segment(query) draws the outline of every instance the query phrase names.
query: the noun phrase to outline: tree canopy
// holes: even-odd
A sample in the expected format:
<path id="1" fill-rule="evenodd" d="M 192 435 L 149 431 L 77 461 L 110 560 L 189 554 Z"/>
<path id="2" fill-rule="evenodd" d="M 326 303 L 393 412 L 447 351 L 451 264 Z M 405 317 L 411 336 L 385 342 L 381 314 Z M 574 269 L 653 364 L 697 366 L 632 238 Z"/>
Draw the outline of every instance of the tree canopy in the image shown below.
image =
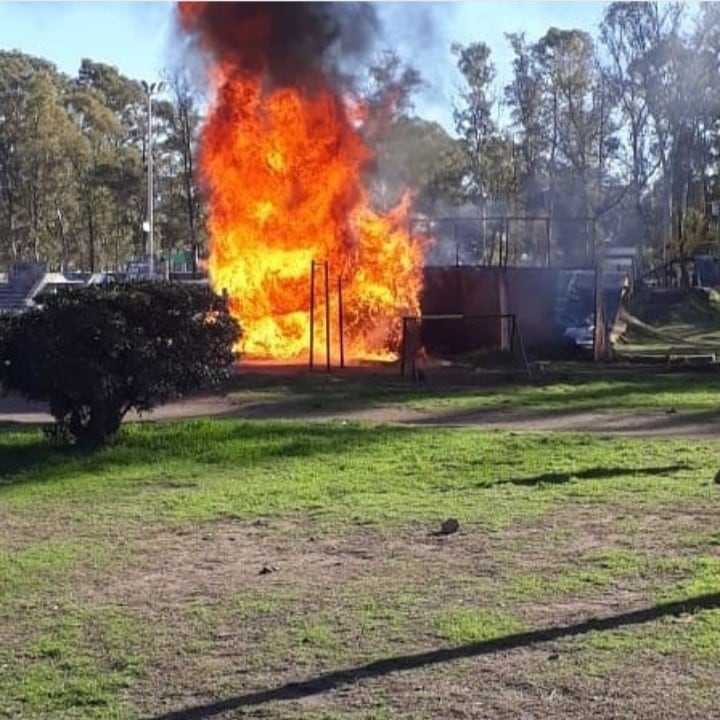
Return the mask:
<path id="1" fill-rule="evenodd" d="M 453 129 L 419 116 L 414 102 L 425 87 L 422 72 L 393 51 L 380 52 L 353 81 L 352 91 L 362 97 L 370 112 L 362 130 L 375 157 L 365 170 L 372 200 L 381 210 L 395 205 L 407 187 L 414 192 L 413 212 L 427 214 L 503 214 L 549 217 L 554 249 L 568 260 L 581 259 L 593 242 L 589 223 L 566 224 L 568 218 L 597 218 L 597 236 L 640 247 L 659 262 L 718 246 L 717 216 L 708 211 L 719 204 L 720 78 L 716 68 L 720 54 L 720 10 L 712 4 L 624 2 L 607 4 L 597 31 L 550 28 L 535 38 L 519 32 L 507 35 L 512 65 L 501 74 L 482 34 L 466 45 L 453 42 L 446 52 L 454 58 L 462 81 L 453 98 Z M 52 269 L 114 270 L 145 254 L 148 99 L 140 83 L 99 60 L 84 59 L 75 77 L 62 74 L 47 60 L 16 52 L 0 51 L 0 266 L 16 260 L 42 260 Z M 156 231 L 156 245 L 162 253 L 190 249 L 193 259 L 206 243 L 206 207 L 194 174 L 202 103 L 183 69 L 166 73 L 167 94 L 153 100 Z M 534 258 L 542 257 L 545 240 L 526 229 L 510 240 Z"/>

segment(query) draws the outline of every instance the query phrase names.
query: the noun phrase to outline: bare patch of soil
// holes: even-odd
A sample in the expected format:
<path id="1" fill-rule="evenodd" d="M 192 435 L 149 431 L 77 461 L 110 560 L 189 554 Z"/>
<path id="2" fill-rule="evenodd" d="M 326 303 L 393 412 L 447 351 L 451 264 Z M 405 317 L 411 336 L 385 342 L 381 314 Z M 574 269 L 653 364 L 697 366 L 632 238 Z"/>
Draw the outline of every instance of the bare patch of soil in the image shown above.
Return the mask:
<path id="1" fill-rule="evenodd" d="M 514 578 L 531 575 L 544 580 L 584 569 L 584 559 L 599 551 L 624 549 L 651 560 L 689 551 L 679 541 L 684 534 L 706 530 L 708 518 L 688 508 L 648 515 L 621 508 L 563 508 L 538 520 L 495 533 L 463 525 L 454 536 L 434 536 L 432 527 L 412 526 L 396 529 L 361 527 L 319 532 L 310 521 L 286 519 L 253 522 L 230 520 L 139 534 L 125 539 L 129 562 L 107 574 L 94 572 L 73 578 L 75 601 L 84 606 L 118 606 L 158 629 L 158 636 L 147 640 L 150 668 L 130 693 L 130 700 L 148 716 L 228 700 L 227 711 L 192 715 L 196 717 L 301 717 L 306 713 L 324 717 L 372 717 L 373 707 L 379 717 L 524 718 L 708 718 L 720 713 L 720 702 L 710 693 L 720 662 L 692 660 L 680 654 L 648 652 L 633 655 L 587 650 L 581 636 L 555 642 L 528 642 L 507 650 L 490 645 L 460 660 L 430 659 L 409 671 L 402 659 L 455 646 L 439 635 L 435 619 L 448 611 L 482 609 L 518 620 L 529 630 L 568 626 L 653 606 L 660 583 L 669 579 L 657 573 L 622 573 L 609 585 L 551 597 L 515 596 L 508 592 Z M 390 662 L 382 671 L 366 671 L 365 665 L 382 659 Z M 622 524 L 632 521 L 635 530 L 631 538 L 623 531 Z"/>

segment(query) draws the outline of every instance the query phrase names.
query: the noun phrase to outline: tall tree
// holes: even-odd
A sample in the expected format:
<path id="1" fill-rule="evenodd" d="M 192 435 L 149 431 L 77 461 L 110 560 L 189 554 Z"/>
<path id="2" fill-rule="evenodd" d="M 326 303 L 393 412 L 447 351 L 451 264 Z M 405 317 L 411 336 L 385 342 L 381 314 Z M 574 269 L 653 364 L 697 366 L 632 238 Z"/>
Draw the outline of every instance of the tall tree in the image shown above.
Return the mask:
<path id="1" fill-rule="evenodd" d="M 146 151 L 143 125 L 144 95 L 139 83 L 124 77 L 115 68 L 83 59 L 75 89 L 68 99 L 68 107 L 83 135 L 85 143 L 75 157 L 75 168 L 82 198 L 87 253 L 82 265 L 91 271 L 112 267 L 119 268 L 132 252 L 142 249 L 141 222 L 145 215 L 142 161 Z"/>
<path id="2" fill-rule="evenodd" d="M 197 270 L 197 257 L 205 242 L 204 209 L 195 173 L 197 145 L 201 119 L 197 94 L 186 71 L 182 69 L 176 69 L 165 76 L 171 95 L 170 101 L 159 106 L 158 116 L 165 119 L 167 131 L 162 147 L 170 171 L 167 175 L 174 185 L 166 200 L 167 210 L 164 214 L 166 226 L 165 235 L 169 238 L 174 238 L 173 245 L 190 248 L 193 273 Z M 172 222 L 176 218 L 182 221 Z"/>
<path id="3" fill-rule="evenodd" d="M 460 138 L 466 161 L 465 192 L 467 199 L 476 202 L 485 202 L 490 188 L 489 176 L 492 170 L 487 161 L 486 150 L 496 132 L 496 126 L 493 120 L 493 109 L 496 101 L 492 96 L 492 84 L 496 75 L 495 65 L 490 58 L 491 54 L 490 49 L 485 43 L 479 42 L 464 46 L 456 43 L 450 48 L 457 59 L 457 65 L 466 85 L 460 94 L 460 103 L 454 110 L 455 128 Z"/>
<path id="4" fill-rule="evenodd" d="M 511 112 L 513 134 L 517 139 L 517 182 L 524 209 L 531 214 L 540 212 L 550 217 L 554 229 L 552 245 L 574 261 L 586 261 L 592 251 L 594 218 L 601 218 L 623 198 L 614 173 L 614 158 L 617 148 L 617 124 L 614 117 L 615 99 L 599 68 L 593 41 L 588 33 L 576 29 L 566 30 L 551 28 L 536 43 L 529 43 L 523 34 L 507 35 L 514 55 L 512 80 L 505 88 L 505 100 Z"/>

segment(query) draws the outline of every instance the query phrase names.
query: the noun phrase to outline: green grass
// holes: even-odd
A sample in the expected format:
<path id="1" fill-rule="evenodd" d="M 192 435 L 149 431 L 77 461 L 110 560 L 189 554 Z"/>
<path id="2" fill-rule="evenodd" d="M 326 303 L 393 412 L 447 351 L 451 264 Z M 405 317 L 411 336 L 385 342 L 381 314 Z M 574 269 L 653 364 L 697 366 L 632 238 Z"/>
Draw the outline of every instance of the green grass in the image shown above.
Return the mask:
<path id="1" fill-rule="evenodd" d="M 43 618 L 29 643 L 6 658 L 0 680 L 5 708 L 11 718 L 16 711 L 22 717 L 46 716 L 50 717 L 129 718 L 133 715 L 121 700 L 122 694 L 143 670 L 142 650 L 138 638 L 148 631 L 118 609 L 84 609 L 59 607 L 54 615 Z"/>
<path id="2" fill-rule="evenodd" d="M 48 589 L 74 566 L 83 552 L 83 544 L 76 542 L 61 542 L 57 543 L 42 543 L 18 550 L 0 548 L 0 602 L 8 602 L 19 594 Z"/>
<path id="3" fill-rule="evenodd" d="M 502 378 L 493 380 L 480 376 L 459 380 L 450 380 L 430 374 L 427 384 L 415 385 L 383 372 L 361 376 L 355 374 L 326 376 L 321 374 L 270 375 L 240 374 L 224 390 L 241 412 L 289 413 L 319 414 L 358 410 L 366 408 L 406 408 L 430 415 L 489 410 L 524 412 L 634 411 L 641 410 L 718 411 L 717 397 L 720 390 L 720 373 L 683 373 L 614 371 L 610 368 L 605 372 L 589 365 L 569 365 L 552 368 L 536 382 L 531 383 L 521 377 L 512 382 Z"/>
<path id="4" fill-rule="evenodd" d="M 456 645 L 461 645 L 494 640 L 506 636 L 522 632 L 526 629 L 523 624 L 513 617 L 494 611 L 474 608 L 448 611 L 440 613 L 436 619 L 436 630 L 438 635 Z"/>
<path id="5" fill-rule="evenodd" d="M 541 515 L 561 501 L 605 502 L 613 498 L 632 498 L 634 502 L 673 502 L 679 497 L 700 500 L 712 492 L 710 469 L 716 462 L 717 444 L 661 439 L 642 442 L 577 435 L 520 434 L 503 432 L 480 433 L 471 429 L 417 429 L 391 426 L 197 421 L 171 425 L 126 426 L 118 442 L 95 455 L 77 456 L 45 448 L 38 433 L 9 433 L 0 438 L 0 463 L 11 469 L 0 488 L 0 498 L 6 507 L 31 514 L 50 507 L 84 526 L 93 525 L 97 536 L 110 532 L 118 521 L 138 524 L 178 523 L 227 517 L 250 518 L 300 512 L 321 519 L 369 523 L 427 521 L 453 515 L 492 528 L 501 528 L 521 518 Z"/>
<path id="6" fill-rule="evenodd" d="M 619 549 L 588 553 L 578 558 L 577 566 L 568 568 L 554 575 L 539 577 L 535 574 L 517 575 L 508 581 L 508 596 L 518 599 L 531 600 L 591 592 L 611 586 L 620 579 L 636 575 L 648 567 L 647 560 L 630 551 Z"/>
<path id="7" fill-rule="evenodd" d="M 628 439 L 568 434 L 518 433 L 346 423 L 203 421 L 125 426 L 116 443 L 93 455 L 68 453 L 46 446 L 38 430 L 0 434 L 0 634 L 8 640 L 0 645 L 0 716 L 45 719 L 150 717 L 168 709 L 157 699 L 158 686 L 171 698 L 222 698 L 380 659 L 449 646 L 479 643 L 548 625 L 547 610 L 565 602 L 606 602 L 621 585 L 652 603 L 720 592 L 720 567 L 713 518 L 720 515 L 720 494 L 713 480 L 720 457 L 720 440 Z M 662 619 L 640 626 L 565 640 L 558 644 L 577 653 L 577 678 L 591 667 L 610 681 L 615 661 L 644 653 L 656 663 L 667 657 L 720 666 L 717 650 L 720 610 L 698 612 L 689 623 Z M 150 571 L 154 580 L 180 577 L 187 583 L 151 592 L 152 609 L 130 596 L 125 606 L 104 594 Z M 377 679 L 376 717 L 434 716 L 427 708 L 404 705 L 394 686 Z M 239 559 L 230 552 L 193 587 L 196 569 L 213 560 L 223 529 L 231 526 Z M 296 716 L 342 716 L 344 696 L 333 696 L 338 708 L 297 708 Z M 176 566 L 166 553 L 186 536 L 202 535 Z M 431 534 L 448 515 L 460 519 L 460 532 L 446 539 Z M 592 547 L 574 546 L 589 522 L 597 525 Z M 241 554 L 263 537 L 263 553 L 244 561 Z M 279 564 L 278 572 L 258 577 L 258 564 Z M 461 673 L 475 683 L 476 663 L 468 660 Z M 293 716 L 292 708 L 267 710 L 271 717 Z M 274 557 L 294 549 L 292 564 Z M 659 526 L 643 524 L 654 515 L 664 518 Z M 428 677 L 457 671 L 438 666 Z"/>

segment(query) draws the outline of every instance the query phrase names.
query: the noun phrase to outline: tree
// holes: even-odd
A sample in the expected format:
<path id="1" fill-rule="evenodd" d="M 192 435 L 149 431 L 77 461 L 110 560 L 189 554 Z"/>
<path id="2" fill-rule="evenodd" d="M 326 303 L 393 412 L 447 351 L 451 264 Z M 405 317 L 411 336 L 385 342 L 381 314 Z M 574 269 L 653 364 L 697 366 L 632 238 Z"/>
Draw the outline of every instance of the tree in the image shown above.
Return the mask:
<path id="1" fill-rule="evenodd" d="M 418 118 L 400 117 L 389 128 L 387 135 L 375 148 L 374 175 L 371 187 L 373 204 L 384 211 L 397 205 L 409 187 L 414 193 L 413 207 L 416 212 L 433 213 L 436 203 L 448 197 L 449 184 L 446 184 L 446 174 L 451 166 L 452 158 L 458 143 L 438 124 Z"/>
<path id="2" fill-rule="evenodd" d="M 659 166 L 652 156 L 651 122 L 646 90 L 650 81 L 648 76 L 649 68 L 644 59 L 658 34 L 658 21 L 657 8 L 650 3 L 613 3 L 606 8 L 600 28 L 600 38 L 606 52 L 607 61 L 602 70 L 604 78 L 617 101 L 620 121 L 625 131 L 625 141 L 620 143 L 618 156 L 629 192 L 632 204 L 625 213 L 621 227 L 622 236 L 641 236 L 648 245 L 652 240 L 654 214 L 648 204 L 649 185 Z"/>
<path id="3" fill-rule="evenodd" d="M 216 384 L 223 377 L 235 357 L 233 346 L 239 337 L 240 328 L 229 312 L 226 299 L 216 295 L 206 286 L 153 282 L 112 284 L 69 289 L 42 299 L 42 306 L 14 319 L 2 339 L 3 361 L 0 367 L 0 382 L 4 388 L 17 391 L 29 399 L 48 402 L 55 421 L 55 436 L 60 440 L 91 448 L 101 445 L 114 435 L 128 410 L 148 411 L 161 402 L 204 386 Z"/>
<path id="4" fill-rule="evenodd" d="M 592 38 L 588 33 L 575 29 L 565 30 L 550 28 L 536 43 L 528 43 L 522 34 L 507 35 L 513 50 L 513 80 L 505 87 L 505 99 L 511 111 L 514 134 L 518 140 L 516 180 L 521 203 L 529 214 L 541 212 L 551 218 L 550 229 L 556 237 L 553 245 L 563 251 L 566 257 L 579 261 L 585 261 L 591 252 L 591 223 L 580 218 L 600 218 L 622 200 L 624 193 L 615 176 L 615 158 L 618 148 L 615 97 L 600 70 Z M 571 232 L 565 220 L 574 218 Z"/>
<path id="5" fill-rule="evenodd" d="M 101 268 L 118 267 L 135 251 L 142 247 L 141 225 L 145 210 L 144 175 L 141 162 L 145 155 L 145 111 L 144 95 L 139 83 L 123 76 L 113 67 L 83 59 L 77 81 L 67 96 L 66 104 L 83 137 L 82 146 L 74 157 L 77 180 L 80 189 L 87 253 L 83 265 L 93 271 Z"/>
<path id="6" fill-rule="evenodd" d="M 48 62 L 16 52 L 0 52 L 0 218 L 1 236 L 6 244 L 0 251 L 5 260 L 43 260 L 55 262 L 59 254 L 57 217 L 61 210 L 73 202 L 72 166 L 69 160 L 77 131 L 64 111 L 61 102 L 66 79 Z"/>
<path id="7" fill-rule="evenodd" d="M 367 81 L 361 93 L 368 117 L 363 127 L 363 135 L 372 147 L 386 137 L 390 127 L 397 119 L 410 116 L 413 109 L 413 96 L 424 84 L 420 72 L 410 64 L 404 62 L 396 52 L 389 50 L 384 50 L 367 70 Z"/>
<path id="8" fill-rule="evenodd" d="M 464 46 L 456 43 L 452 45 L 452 53 L 457 56 L 457 66 L 464 78 L 466 86 L 460 96 L 462 104 L 454 110 L 455 126 L 461 141 L 466 161 L 465 183 L 465 194 L 467 199 L 476 202 L 483 202 L 487 196 L 493 167 L 488 163 L 486 151 L 496 134 L 496 127 L 492 117 L 494 101 L 490 92 L 491 86 L 496 74 L 495 66 L 490 59 L 490 48 L 484 43 L 480 42 Z"/>
<path id="9" fill-rule="evenodd" d="M 543 114 L 543 77 L 536 58 L 523 33 L 506 35 L 514 54 L 512 66 L 513 72 L 512 81 L 504 89 L 505 102 L 510 109 L 515 133 L 518 191 L 522 198 L 526 211 L 531 213 L 544 209 L 545 199 L 543 190 L 544 164 L 546 145 L 546 137 Z"/>
<path id="10" fill-rule="evenodd" d="M 168 171 L 164 175 L 168 185 L 167 200 L 160 213 L 164 228 L 163 234 L 171 243 L 184 248 L 190 247 L 193 273 L 197 271 L 197 259 L 200 249 L 204 244 L 204 210 L 196 176 L 196 162 L 197 144 L 201 120 L 198 104 L 187 71 L 178 69 L 165 75 L 171 94 L 171 101 L 159 104 L 157 115 L 166 120 L 167 136 L 162 145 Z"/>

